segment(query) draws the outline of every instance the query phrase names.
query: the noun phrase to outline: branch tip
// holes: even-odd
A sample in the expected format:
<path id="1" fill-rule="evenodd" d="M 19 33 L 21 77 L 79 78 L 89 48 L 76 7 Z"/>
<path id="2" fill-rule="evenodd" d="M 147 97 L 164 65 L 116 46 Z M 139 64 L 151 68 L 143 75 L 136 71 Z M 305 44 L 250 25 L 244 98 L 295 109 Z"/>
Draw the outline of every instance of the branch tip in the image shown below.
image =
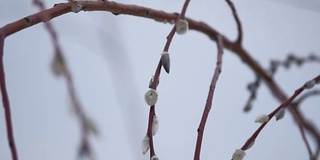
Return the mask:
<path id="1" fill-rule="evenodd" d="M 241 45 L 242 41 L 242 36 L 243 34 L 241 22 L 239 18 L 238 14 L 234 5 L 232 1 L 233 0 L 226 0 L 228 4 L 232 11 L 233 16 L 236 22 L 238 31 L 238 37 L 236 41 L 236 44 Z"/>

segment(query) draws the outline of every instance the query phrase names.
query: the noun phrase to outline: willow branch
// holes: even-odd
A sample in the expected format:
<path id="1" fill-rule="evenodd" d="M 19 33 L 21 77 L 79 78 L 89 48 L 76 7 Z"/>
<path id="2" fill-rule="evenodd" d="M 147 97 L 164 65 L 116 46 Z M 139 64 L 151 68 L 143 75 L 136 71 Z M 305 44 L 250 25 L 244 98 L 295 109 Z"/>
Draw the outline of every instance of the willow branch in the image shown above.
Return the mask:
<path id="1" fill-rule="evenodd" d="M 272 112 L 268 115 L 269 119 L 272 119 L 275 114 L 282 108 L 288 107 L 289 104 L 305 89 L 302 87 L 300 87 L 300 88 L 296 90 L 292 96 L 278 107 Z M 252 144 L 255 139 L 256 139 L 259 134 L 269 121 L 269 120 L 266 122 L 261 124 L 261 125 L 252 135 L 247 141 L 241 148 L 243 150 L 245 150 L 249 148 L 250 144 Z"/>
<path id="2" fill-rule="evenodd" d="M 305 89 L 309 89 L 313 87 L 315 84 L 320 82 L 320 75 L 319 75 L 310 81 L 308 82 L 314 81 L 314 83 L 311 87 L 307 86 L 311 83 L 306 82 L 303 86 L 297 89 L 290 98 L 285 101 L 278 107 L 272 112 L 268 115 L 268 120 L 265 122 L 261 124 L 261 125 L 252 135 L 241 148 L 241 150 L 245 151 L 245 150 L 249 149 L 254 142 L 258 136 L 259 134 L 272 118 L 283 108 L 289 107 L 292 109 L 294 107 L 290 107 L 293 101 L 296 97 L 302 93 Z M 300 124 L 299 126 L 303 139 L 304 140 L 307 147 L 310 158 L 312 158 L 313 157 L 311 149 L 309 144 L 304 133 L 304 130 L 300 128 Z M 300 123 L 299 121 L 298 123 Z"/>
<path id="3" fill-rule="evenodd" d="M 189 29 L 195 30 L 200 32 L 208 36 L 212 40 L 216 41 L 217 35 L 222 35 L 223 39 L 224 48 L 231 51 L 242 59 L 255 73 L 257 75 L 263 79 L 272 93 L 280 102 L 284 102 L 288 99 L 286 94 L 282 91 L 277 83 L 273 79 L 249 54 L 242 46 L 235 42 L 233 42 L 205 23 L 193 20 L 189 18 L 185 18 L 189 24 Z M 145 7 L 134 5 L 127 5 L 119 3 L 106 1 L 75 1 L 80 7 L 79 12 L 80 10 L 87 11 L 108 11 L 112 13 L 117 13 L 116 15 L 124 14 L 147 18 L 155 20 L 161 22 L 169 22 L 173 21 L 177 19 L 178 15 L 172 13 L 172 14 L 157 10 Z M 0 32 L 4 39 L 9 36 L 19 31 L 41 22 L 46 22 L 54 18 L 70 12 L 72 12 L 72 6 L 75 3 L 70 2 L 64 3 L 57 4 L 52 8 L 42 11 L 6 25 L 0 28 Z M 303 123 L 305 128 L 308 129 L 308 126 L 314 126 L 303 119 L 298 119 Z M 312 134 L 312 136 L 317 136 L 315 131 L 309 130 Z M 289 107 L 290 113 L 294 115 L 294 112 Z M 73 12 L 77 12 L 77 10 L 73 10 Z"/>
<path id="4" fill-rule="evenodd" d="M 152 130 L 152 126 L 153 118 L 155 114 L 155 105 L 154 105 L 150 107 L 149 115 L 148 126 L 147 134 L 149 138 L 150 154 L 150 158 L 154 156 L 155 156 L 155 152 L 154 148 Z M 160 76 L 162 63 L 160 58 L 158 65 L 156 69 L 155 74 L 153 81 L 152 87 L 151 88 L 156 90 L 158 83 L 157 83 L 159 79 Z M 168 51 L 172 40 L 176 30 L 175 24 L 167 37 L 167 41 L 164 48 L 164 51 Z M 177 20 L 178 20 L 185 17 L 185 14 L 190 0 L 186 0 L 182 8 L 180 15 Z"/>
<path id="5" fill-rule="evenodd" d="M 167 41 L 164 48 L 164 51 L 168 51 L 172 40 L 175 34 L 176 28 L 175 26 L 177 25 L 175 24 L 167 37 Z M 189 3 L 190 1 L 191 0 L 186 0 L 183 7 L 181 12 L 176 21 L 176 23 L 179 19 L 183 19 L 185 16 L 186 11 Z"/>
<path id="6" fill-rule="evenodd" d="M 18 160 L 18 156 L 15 144 L 11 117 L 10 104 L 8 95 L 6 87 L 5 75 L 4 68 L 3 60 L 4 50 L 4 38 L 0 31 L 0 83 L 2 99 L 5 112 L 5 118 L 7 131 L 7 135 L 10 149 L 12 158 L 12 160 Z"/>
<path id="7" fill-rule="evenodd" d="M 298 106 L 300 104 L 305 100 L 308 98 L 310 98 L 312 96 L 319 96 L 320 94 L 320 90 L 312 90 L 314 91 L 307 92 L 304 94 L 302 94 L 299 98 L 298 97 L 294 103 Z"/>
<path id="8" fill-rule="evenodd" d="M 150 158 L 155 155 L 154 145 L 153 141 L 152 126 L 153 118 L 155 114 L 155 105 L 154 105 L 150 107 L 149 114 L 148 124 L 147 135 L 149 138 L 150 154 Z M 154 77 L 154 80 L 152 85 L 152 89 L 156 90 L 157 86 L 157 82 L 158 82 L 161 71 L 161 68 L 162 64 L 160 60 L 159 62 L 156 69 Z"/>
<path id="9" fill-rule="evenodd" d="M 223 45 L 223 40 L 222 36 L 218 35 L 217 38 L 217 46 L 218 50 L 216 67 L 214 73 L 209 89 L 209 91 L 207 99 L 204 110 L 202 116 L 199 126 L 197 130 L 198 133 L 196 145 L 194 157 L 194 160 L 198 160 L 200 159 L 200 155 L 202 143 L 203 135 L 206 123 L 209 113 L 211 109 L 213 98 L 214 93 L 219 76 L 221 72 L 222 65 Z"/>
<path id="10" fill-rule="evenodd" d="M 238 31 L 238 37 L 236 41 L 236 43 L 241 44 L 242 42 L 242 36 L 243 34 L 241 22 L 238 15 L 235 7 L 232 1 L 230 0 L 226 0 L 226 1 L 231 9 L 232 11 L 233 16 L 236 22 Z"/>

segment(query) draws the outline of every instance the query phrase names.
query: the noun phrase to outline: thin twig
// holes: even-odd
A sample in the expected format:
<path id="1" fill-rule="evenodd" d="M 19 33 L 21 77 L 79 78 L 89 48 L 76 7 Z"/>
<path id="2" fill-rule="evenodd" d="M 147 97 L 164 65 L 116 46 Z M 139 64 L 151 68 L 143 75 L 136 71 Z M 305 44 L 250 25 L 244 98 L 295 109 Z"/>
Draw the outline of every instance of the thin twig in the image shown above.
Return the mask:
<path id="1" fill-rule="evenodd" d="M 310 55 L 303 57 L 299 57 L 291 53 L 283 60 L 272 60 L 270 61 L 270 65 L 268 69 L 269 76 L 274 77 L 280 67 L 284 67 L 284 68 L 288 69 L 293 65 L 295 64 L 296 65 L 299 67 L 307 63 L 315 62 L 319 63 L 320 62 L 320 58 L 319 56 L 312 53 Z M 261 82 L 261 78 L 258 76 L 257 76 L 255 81 L 252 82 L 248 84 L 248 88 L 250 92 L 250 96 L 245 106 L 245 111 L 249 111 L 248 108 L 248 104 L 252 102 L 256 99 L 257 95 L 257 91 L 259 88 Z"/>
<path id="2" fill-rule="evenodd" d="M 217 38 L 217 48 L 218 50 L 216 67 L 214 73 L 209 89 L 209 91 L 208 95 L 204 109 L 202 116 L 201 121 L 197 130 L 198 133 L 196 145 L 194 156 L 194 160 L 198 160 L 200 159 L 200 155 L 202 143 L 203 135 L 206 123 L 209 113 L 211 109 L 213 98 L 214 93 L 219 76 L 221 72 L 222 65 L 223 45 L 223 37 L 220 35 L 218 35 Z"/>
<path id="3" fill-rule="evenodd" d="M 261 124 L 261 125 L 252 135 L 241 148 L 241 150 L 245 151 L 255 140 L 259 134 L 265 126 L 273 117 L 279 110 L 283 108 L 290 107 L 289 105 L 293 102 L 293 100 L 305 90 L 304 86 L 302 86 L 295 91 L 291 97 L 284 102 L 272 112 L 268 115 L 269 119 L 268 121 Z M 320 81 L 320 75 L 319 75 L 312 80 L 319 81 Z"/>
<path id="4" fill-rule="evenodd" d="M 3 59 L 4 51 L 3 53 L 4 47 L 4 38 L 2 34 L 0 34 L 0 83 L 2 99 L 5 112 L 5 116 L 7 131 L 8 140 L 12 158 L 12 160 L 18 160 L 18 156 L 15 144 L 14 137 L 13 129 L 12 124 L 11 117 L 10 104 L 8 95 L 6 87 L 5 75 L 4 68 Z"/>
<path id="5" fill-rule="evenodd" d="M 167 40 L 164 48 L 163 51 L 168 51 L 173 38 L 175 34 L 176 28 L 176 24 L 175 24 L 172 29 L 169 33 L 168 37 L 167 35 Z M 186 0 L 184 4 L 181 12 L 176 21 L 176 23 L 179 19 L 183 19 L 185 16 L 186 11 L 189 3 L 190 1 L 191 0 Z"/>
<path id="6" fill-rule="evenodd" d="M 230 0 L 226 0 L 228 4 L 232 11 L 233 16 L 236 22 L 238 31 L 238 37 L 236 41 L 237 44 L 241 44 L 242 42 L 242 36 L 243 34 L 241 22 L 238 15 L 235 7 L 232 1 Z"/>
<path id="7" fill-rule="evenodd" d="M 298 114 L 296 108 L 297 104 L 295 104 L 291 103 L 291 106 L 293 106 L 289 108 L 292 110 L 296 110 L 293 112 L 293 116 L 294 116 L 297 123 L 298 123 L 298 127 L 303 140 L 306 146 L 306 147 L 309 154 L 309 156 L 311 159 L 313 155 L 312 152 L 309 141 L 308 140 L 305 133 L 305 130 L 301 121 L 299 120 L 302 119 L 298 117 Z"/>
<path id="8" fill-rule="evenodd" d="M 261 124 L 261 125 L 253 134 L 241 148 L 242 150 L 246 150 L 250 144 L 254 141 L 265 126 L 273 117 L 281 108 L 284 108 L 288 106 L 304 89 L 305 88 L 301 87 L 300 88 L 296 90 L 292 96 L 278 107 L 272 112 L 268 115 L 268 116 L 270 120 L 266 122 Z"/>
<path id="9" fill-rule="evenodd" d="M 148 127 L 147 134 L 149 138 L 150 154 L 150 158 L 154 156 L 155 154 L 154 146 L 153 142 L 152 127 L 153 118 L 155 114 L 155 105 L 154 105 L 150 107 L 148 123 Z M 155 73 L 153 81 L 152 88 L 156 90 L 158 81 L 160 76 L 162 63 L 160 59 L 157 67 Z M 176 29 L 175 24 L 167 37 L 167 41 L 164 48 L 164 51 L 168 51 Z M 177 20 L 178 20 L 185 17 L 186 10 L 190 1 L 191 0 L 186 0 L 183 7 L 180 15 Z"/>
<path id="10" fill-rule="evenodd" d="M 318 150 L 320 146 L 320 135 L 318 131 L 314 126 L 309 123 L 305 123 L 307 122 L 307 120 L 302 113 L 297 109 L 299 109 L 297 105 L 299 104 L 295 102 L 291 104 L 293 105 L 292 110 L 292 111 L 297 118 L 295 119 L 303 119 L 305 120 L 300 122 L 301 124 L 304 128 L 302 129 L 298 128 L 300 129 L 300 132 L 305 132 L 304 129 L 305 129 L 310 133 L 312 134 L 314 139 L 317 144 L 318 148 L 317 146 Z M 313 157 L 318 157 L 316 156 L 318 151 L 316 149 L 315 154 L 312 154 L 311 148 L 310 145 L 307 140 L 305 133 L 303 133 L 302 136 L 304 142 L 307 148 L 309 155 L 311 158 L 313 160 Z"/>
<path id="11" fill-rule="evenodd" d="M 150 154 L 150 158 L 155 155 L 153 140 L 152 130 L 152 126 L 153 118 L 155 114 L 155 105 L 154 105 L 150 107 L 148 123 L 147 135 L 149 138 Z M 158 80 L 161 72 L 161 68 L 162 64 L 160 60 L 159 62 L 156 69 L 154 77 L 154 80 L 152 85 L 152 89 L 156 90 L 157 86 L 157 83 L 156 83 Z"/>
<path id="12" fill-rule="evenodd" d="M 320 146 L 318 145 L 315 155 L 311 158 L 314 158 L 311 160 L 317 160 L 317 156 L 318 158 L 320 154 Z"/>
<path id="13" fill-rule="evenodd" d="M 292 113 L 295 118 L 294 118 L 298 123 L 299 130 L 301 134 L 303 140 L 306 146 L 307 150 L 309 154 L 310 159 L 313 160 L 314 154 L 312 154 L 312 151 L 309 143 L 305 133 L 305 128 L 307 128 L 310 133 L 310 131 L 311 130 L 316 132 L 311 132 L 315 134 L 315 138 L 318 143 L 317 144 L 319 148 L 320 144 L 320 136 L 318 132 L 313 128 L 315 127 L 305 127 L 308 126 L 303 124 L 308 120 L 305 118 L 304 118 L 302 112 L 300 112 L 298 107 L 302 102 L 303 101 L 307 99 L 308 97 L 318 95 L 320 94 L 320 92 L 319 90 L 315 90 L 306 93 L 302 95 L 298 98 L 292 103 L 291 102 L 292 107 L 290 108 L 292 111 Z M 300 121 L 300 119 L 305 119 L 303 120 L 305 121 Z"/>
<path id="14" fill-rule="evenodd" d="M 300 105 L 303 101 L 312 96 L 319 96 L 320 94 L 320 90 L 315 90 L 308 92 L 302 95 L 298 98 L 296 100 L 294 103 L 297 104 L 297 108 L 299 105 L 299 103 Z"/>

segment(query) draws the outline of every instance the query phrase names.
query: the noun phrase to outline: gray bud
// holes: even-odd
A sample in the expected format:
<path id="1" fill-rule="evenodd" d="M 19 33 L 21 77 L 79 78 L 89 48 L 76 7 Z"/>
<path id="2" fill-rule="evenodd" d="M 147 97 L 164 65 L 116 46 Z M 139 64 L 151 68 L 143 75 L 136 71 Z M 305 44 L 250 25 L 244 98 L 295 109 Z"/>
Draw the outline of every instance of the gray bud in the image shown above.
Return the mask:
<path id="1" fill-rule="evenodd" d="M 168 52 L 163 52 L 161 55 L 161 61 L 162 65 L 167 73 L 169 73 L 170 69 L 170 57 Z"/>

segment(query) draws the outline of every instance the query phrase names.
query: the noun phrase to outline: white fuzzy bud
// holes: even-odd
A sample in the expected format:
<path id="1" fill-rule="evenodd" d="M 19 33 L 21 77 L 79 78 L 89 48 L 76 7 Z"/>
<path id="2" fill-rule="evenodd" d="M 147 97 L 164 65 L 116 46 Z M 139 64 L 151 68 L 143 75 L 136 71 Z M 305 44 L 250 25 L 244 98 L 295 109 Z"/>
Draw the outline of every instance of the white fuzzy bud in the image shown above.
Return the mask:
<path id="1" fill-rule="evenodd" d="M 187 21 L 184 19 L 179 19 L 177 23 L 176 24 L 176 33 L 180 35 L 184 34 L 188 31 L 189 27 L 188 21 Z"/>
<path id="2" fill-rule="evenodd" d="M 162 65 L 167 73 L 171 72 L 170 71 L 170 57 L 168 52 L 164 51 L 161 55 L 161 61 Z"/>
<path id="3" fill-rule="evenodd" d="M 304 89 L 310 89 L 314 87 L 316 83 L 316 81 L 314 80 L 309 80 L 311 81 L 307 81 L 304 85 L 304 87 L 303 85 Z"/>
<path id="4" fill-rule="evenodd" d="M 283 118 L 285 114 L 285 108 L 282 107 L 279 111 L 275 114 L 276 120 L 277 121 Z"/>
<path id="5" fill-rule="evenodd" d="M 150 89 L 150 90 L 146 92 L 145 96 L 145 100 L 148 105 L 151 106 L 155 105 L 158 99 L 158 94 L 156 90 L 152 89 Z"/>
<path id="6" fill-rule="evenodd" d="M 153 155 L 150 160 L 159 160 L 159 158 L 155 155 Z"/>
<path id="7" fill-rule="evenodd" d="M 255 119 L 256 124 L 257 123 L 264 123 L 268 121 L 269 121 L 269 117 L 267 115 L 263 114 L 259 116 Z"/>
<path id="8" fill-rule="evenodd" d="M 51 65 L 51 69 L 55 76 L 56 75 L 57 77 L 63 75 L 65 72 L 65 65 L 61 58 L 62 57 L 60 57 L 56 54 L 55 54 L 52 60 Z"/>
<path id="9" fill-rule="evenodd" d="M 242 160 L 245 155 L 245 151 L 244 151 L 240 149 L 235 149 L 237 150 L 233 153 L 232 160 Z"/>
<path id="10" fill-rule="evenodd" d="M 141 146 L 142 153 L 144 154 L 148 151 L 150 146 L 149 145 L 149 137 L 146 135 L 142 141 Z"/>
<path id="11" fill-rule="evenodd" d="M 153 116 L 152 129 L 152 135 L 154 136 L 157 132 L 159 128 L 159 120 L 157 116 L 155 115 Z"/>

